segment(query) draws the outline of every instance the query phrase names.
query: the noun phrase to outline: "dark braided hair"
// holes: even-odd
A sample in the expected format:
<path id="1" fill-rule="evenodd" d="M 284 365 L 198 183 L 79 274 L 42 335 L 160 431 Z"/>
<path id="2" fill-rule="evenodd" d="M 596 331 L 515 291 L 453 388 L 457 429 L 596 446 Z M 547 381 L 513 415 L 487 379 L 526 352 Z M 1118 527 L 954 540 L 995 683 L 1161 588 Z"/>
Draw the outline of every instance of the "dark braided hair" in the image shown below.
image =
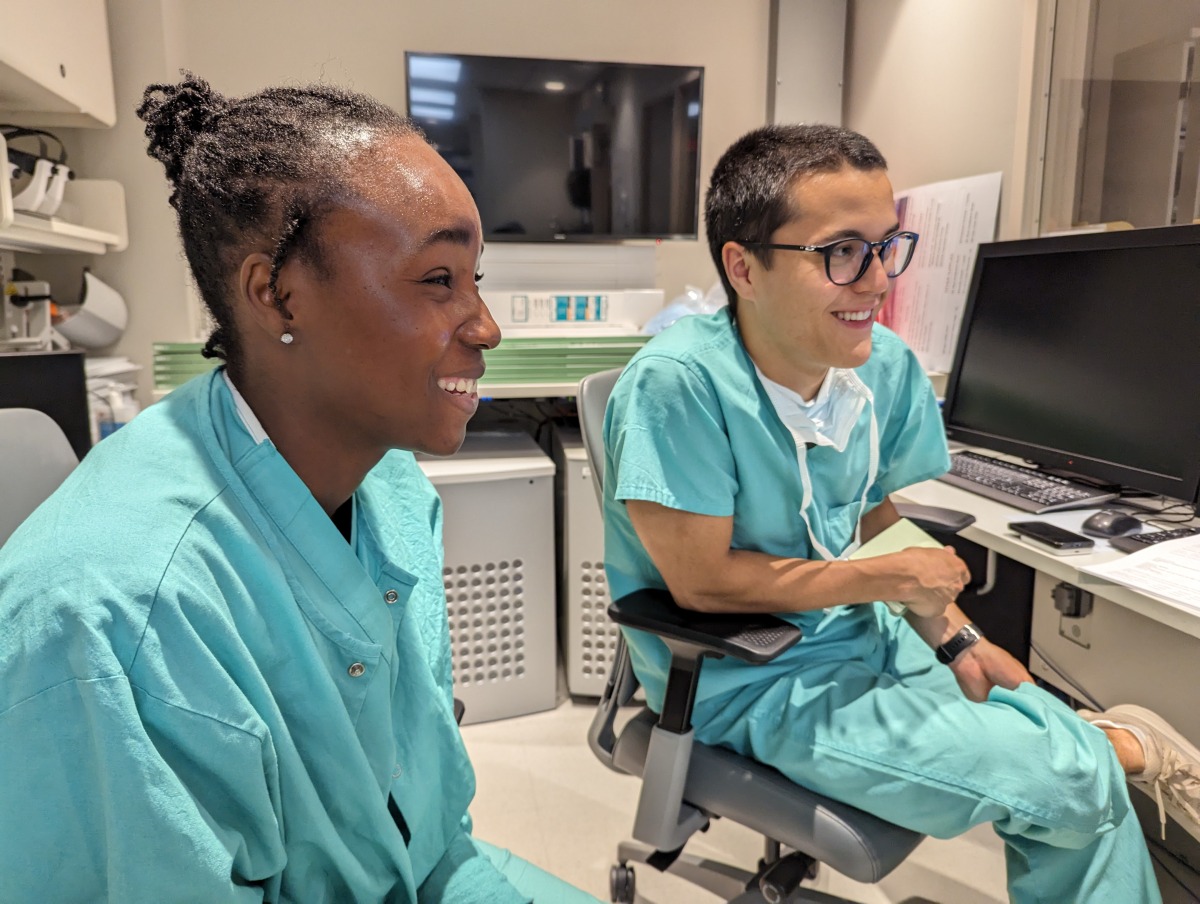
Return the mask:
<path id="1" fill-rule="evenodd" d="M 797 178 L 816 172 L 832 172 L 847 166 L 860 170 L 881 170 L 887 167 L 886 161 L 873 143 L 860 134 L 838 126 L 818 124 L 778 124 L 758 128 L 744 135 L 726 150 L 714 168 L 705 204 L 705 225 L 710 251 L 730 303 L 731 315 L 736 313 L 737 296 L 723 266 L 722 248 L 728 241 L 769 243 L 774 231 L 801 215 L 792 202 L 791 189 Z M 769 249 L 753 251 L 766 268 L 770 268 L 773 259 Z"/>
<path id="2" fill-rule="evenodd" d="M 238 99 L 224 97 L 191 73 L 183 72 L 181 83 L 148 85 L 136 114 L 145 122 L 149 155 L 162 162 L 171 188 L 170 203 L 175 210 L 185 254 L 200 294 L 217 324 L 202 354 L 223 359 L 235 376 L 241 367 L 241 353 L 231 305 L 232 276 L 246 255 L 256 249 L 271 249 L 270 285 L 277 306 L 287 315 L 276 289 L 280 269 L 293 253 L 323 273 L 323 257 L 315 225 L 323 214 L 350 195 L 347 160 L 384 136 L 423 136 L 419 129 L 392 109 L 364 95 L 318 85 L 293 88 L 272 88 Z"/>

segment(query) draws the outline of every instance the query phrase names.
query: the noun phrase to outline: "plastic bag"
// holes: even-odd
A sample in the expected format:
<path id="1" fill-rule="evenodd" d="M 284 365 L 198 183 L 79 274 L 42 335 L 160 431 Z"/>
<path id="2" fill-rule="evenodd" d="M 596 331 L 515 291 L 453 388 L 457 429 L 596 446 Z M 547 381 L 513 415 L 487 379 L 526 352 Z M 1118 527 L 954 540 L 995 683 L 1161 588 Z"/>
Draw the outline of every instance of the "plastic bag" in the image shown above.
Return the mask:
<path id="1" fill-rule="evenodd" d="M 685 287 L 685 292 L 674 299 L 644 325 L 642 332 L 647 335 L 655 335 L 685 316 L 693 314 L 706 314 L 715 312 L 728 303 L 723 286 L 719 280 L 705 293 L 697 287 L 689 285 Z"/>

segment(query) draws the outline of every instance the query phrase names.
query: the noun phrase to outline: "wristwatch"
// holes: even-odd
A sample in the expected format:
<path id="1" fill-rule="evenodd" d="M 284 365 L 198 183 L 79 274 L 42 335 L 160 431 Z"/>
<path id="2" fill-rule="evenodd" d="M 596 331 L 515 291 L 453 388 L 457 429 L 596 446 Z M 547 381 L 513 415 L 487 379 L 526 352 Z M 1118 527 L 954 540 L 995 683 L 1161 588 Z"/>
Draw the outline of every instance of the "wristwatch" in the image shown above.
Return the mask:
<path id="1" fill-rule="evenodd" d="M 936 648 L 936 656 L 939 662 L 949 665 L 963 652 L 981 640 L 983 636 L 979 629 L 972 623 L 968 623 L 961 628 L 951 639 Z"/>

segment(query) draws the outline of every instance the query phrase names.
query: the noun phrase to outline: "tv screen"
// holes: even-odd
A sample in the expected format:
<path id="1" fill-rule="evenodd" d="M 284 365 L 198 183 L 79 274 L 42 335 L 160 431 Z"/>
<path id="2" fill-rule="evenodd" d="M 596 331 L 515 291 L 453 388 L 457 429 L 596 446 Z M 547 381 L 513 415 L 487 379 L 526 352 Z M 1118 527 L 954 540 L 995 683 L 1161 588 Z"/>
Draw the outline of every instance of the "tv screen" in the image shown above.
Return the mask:
<path id="1" fill-rule="evenodd" d="M 699 149 L 703 71 L 701 67 L 633 64 L 407 52 L 406 67 L 408 113 L 470 189 L 479 208 L 486 241 L 547 242 L 696 237 L 699 190 Z"/>
<path id="2" fill-rule="evenodd" d="M 949 437 L 1024 458 L 1042 466 L 1190 501 L 1200 485 L 1200 298 L 1200 227 L 1191 225 L 991 243 L 980 246 L 944 411 Z"/>

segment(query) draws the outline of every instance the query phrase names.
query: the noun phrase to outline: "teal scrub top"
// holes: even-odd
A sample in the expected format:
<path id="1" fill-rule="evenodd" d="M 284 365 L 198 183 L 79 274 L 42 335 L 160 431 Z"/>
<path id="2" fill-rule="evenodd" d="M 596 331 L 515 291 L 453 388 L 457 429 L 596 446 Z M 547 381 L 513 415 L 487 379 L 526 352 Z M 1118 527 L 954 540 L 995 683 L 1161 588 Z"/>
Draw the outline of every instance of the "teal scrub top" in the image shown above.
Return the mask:
<path id="1" fill-rule="evenodd" d="M 475 778 L 453 717 L 439 499 L 410 453 L 389 452 L 355 492 L 350 545 L 269 440 L 254 443 L 219 370 L 179 389 L 94 448 L 62 486 L 0 550 L 0 901 L 330 901 L 526 901 L 470 843 L 468 810 Z M 389 797 L 412 835 L 407 843 L 389 809 Z"/>
<path id="2" fill-rule="evenodd" d="M 623 503 L 634 498 L 697 514 L 733 518 L 732 546 L 784 557 L 816 559 L 800 510 L 803 492 L 794 439 L 781 421 L 759 380 L 726 308 L 718 313 L 685 317 L 651 340 L 634 356 L 615 386 L 606 411 L 604 505 L 606 573 L 612 599 L 645 587 L 665 587 L 665 582 L 637 537 Z M 852 542 L 858 519 L 894 491 L 945 472 L 950 465 L 944 431 L 932 387 L 915 356 L 894 333 L 876 323 L 870 359 L 855 371 L 874 396 L 860 414 L 845 452 L 819 445 L 805 452 L 814 492 L 809 514 L 818 541 L 838 553 Z M 705 660 L 696 700 L 704 700 L 809 664 L 862 656 L 877 631 L 873 606 L 853 605 L 782 615 L 805 632 L 802 641 L 770 664 L 750 667 L 730 658 Z M 653 708 L 661 706 L 670 657 L 663 642 L 643 631 L 625 631 L 635 669 Z M 870 421 L 873 412 L 879 426 L 880 459 L 874 483 L 867 488 Z"/>

